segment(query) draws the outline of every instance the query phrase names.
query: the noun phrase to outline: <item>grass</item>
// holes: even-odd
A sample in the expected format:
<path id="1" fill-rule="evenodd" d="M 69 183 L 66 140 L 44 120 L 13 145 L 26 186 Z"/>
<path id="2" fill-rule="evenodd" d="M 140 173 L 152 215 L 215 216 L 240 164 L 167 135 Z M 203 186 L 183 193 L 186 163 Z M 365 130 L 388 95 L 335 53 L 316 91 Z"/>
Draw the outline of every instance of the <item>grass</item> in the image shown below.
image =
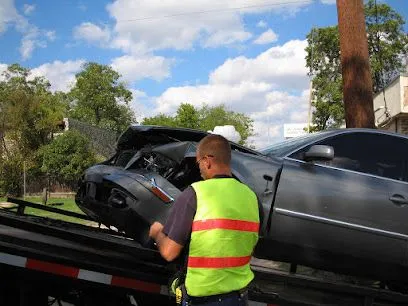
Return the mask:
<path id="1" fill-rule="evenodd" d="M 63 215 L 29 207 L 26 207 L 24 213 L 28 215 L 33 215 L 42 217 L 46 217 L 71 222 L 85 224 L 89 224 L 93 222 L 72 217 Z M 79 208 L 76 204 L 74 198 L 50 198 L 47 202 L 47 206 L 77 213 L 85 215 Z M 31 202 L 41 204 L 41 197 L 26 197 L 25 200 Z M 0 202 L 7 202 L 7 198 L 0 198 Z M 57 203 L 61 203 L 63 205 L 52 205 Z M 11 211 L 16 211 L 16 208 L 12 208 Z"/>

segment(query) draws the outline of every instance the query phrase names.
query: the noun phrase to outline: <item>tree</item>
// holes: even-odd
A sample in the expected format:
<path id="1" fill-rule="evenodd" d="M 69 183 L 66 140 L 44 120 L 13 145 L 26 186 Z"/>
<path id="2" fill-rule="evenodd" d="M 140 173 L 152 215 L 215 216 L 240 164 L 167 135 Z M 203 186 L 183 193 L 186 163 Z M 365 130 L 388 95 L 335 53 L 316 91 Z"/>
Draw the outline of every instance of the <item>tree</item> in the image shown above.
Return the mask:
<path id="1" fill-rule="evenodd" d="M 24 161 L 28 170 L 36 166 L 34 157 L 37 149 L 51 141 L 53 133 L 58 130 L 58 123 L 62 122 L 64 107 L 60 101 L 50 90 L 50 83 L 45 78 L 41 77 L 32 78 L 30 75 L 30 70 L 15 64 L 9 66 L 3 74 L 3 79 L 0 83 L 0 164 L 1 179 L 0 188 L 2 193 L 10 193 L 14 195 L 19 195 L 21 191 L 22 180 L 21 179 Z"/>
<path id="2" fill-rule="evenodd" d="M 197 129 L 205 131 L 213 130 L 215 126 L 233 125 L 239 133 L 241 137 L 240 144 L 245 144 L 247 138 L 253 135 L 253 120 L 243 114 L 227 110 L 224 105 L 214 107 L 204 106 L 197 110 L 192 104 L 184 103 L 179 106 L 174 117 L 168 115 L 160 114 L 156 116 L 143 119 L 142 125 L 158 125 L 174 127 L 180 127 Z"/>
<path id="3" fill-rule="evenodd" d="M 76 131 L 68 131 L 57 137 L 49 144 L 41 148 L 38 153 L 38 156 L 41 162 L 41 170 L 57 179 L 58 181 L 74 188 L 78 180 L 83 173 L 85 169 L 96 163 L 96 157 L 90 148 L 89 140 L 78 132 Z"/>
<path id="4" fill-rule="evenodd" d="M 200 115 L 196 108 L 192 105 L 187 103 L 184 103 L 179 106 L 175 119 L 175 120 L 178 126 L 183 127 L 189 128 L 198 129 L 200 124 Z"/>
<path id="5" fill-rule="evenodd" d="M 313 75 L 313 81 L 312 104 L 315 109 L 312 120 L 315 126 L 311 130 L 320 130 L 338 127 L 344 122 L 344 110 L 342 90 L 342 79 L 340 61 L 340 48 L 338 26 L 313 29 L 307 36 L 308 44 L 307 49 L 306 64 L 310 69 Z M 404 59 L 408 54 L 408 37 L 403 28 L 405 21 L 401 16 L 385 3 L 375 5 L 374 0 L 369 0 L 365 5 L 366 24 L 370 61 L 374 93 L 380 90 L 387 84 L 403 69 Z"/>
<path id="6" fill-rule="evenodd" d="M 366 25 L 368 36 L 368 42 L 370 57 L 370 63 L 372 71 L 374 92 L 380 91 L 398 75 L 400 71 L 405 69 L 406 63 L 402 60 L 401 56 L 408 56 L 408 36 L 403 29 L 405 22 L 404 18 L 385 3 L 377 3 L 373 0 L 369 0 L 365 6 Z"/>
<path id="7" fill-rule="evenodd" d="M 233 125 L 241 137 L 240 144 L 245 144 L 248 137 L 253 136 L 253 120 L 244 114 L 226 110 L 224 105 L 219 105 L 221 106 L 211 107 L 205 106 L 199 110 L 200 116 L 200 128 L 205 131 L 213 130 L 215 126 Z"/>
<path id="8" fill-rule="evenodd" d="M 23 165 L 23 159 L 21 155 L 17 153 L 9 156 L 9 157 L 0 156 L 0 196 L 7 195 L 20 196 L 22 192 Z"/>
<path id="9" fill-rule="evenodd" d="M 174 117 L 172 117 L 168 115 L 162 114 L 157 115 L 152 117 L 148 117 L 144 118 L 142 124 L 145 125 L 156 125 L 172 127 L 177 127 L 178 125 Z"/>
<path id="10" fill-rule="evenodd" d="M 58 123 L 62 120 L 64 108 L 60 102 L 49 90 L 50 86 L 49 81 L 42 77 L 38 77 L 31 79 L 29 70 L 15 64 L 8 67 L 3 76 L 5 80 L 0 83 L 0 106 L 2 110 L 2 114 L 0 118 L 1 133 L 3 137 L 7 135 L 10 143 L 24 155 L 29 155 L 34 151 L 51 140 L 50 136 L 58 129 Z M 7 149 L 3 138 L 3 146 Z"/>
<path id="11" fill-rule="evenodd" d="M 99 127 L 113 130 L 120 132 L 136 121 L 133 112 L 128 105 L 132 98 L 132 93 L 119 81 L 120 75 L 109 66 L 90 62 L 85 64 L 82 71 L 76 74 L 76 83 L 70 92 L 71 102 L 70 117 L 95 125 Z"/>

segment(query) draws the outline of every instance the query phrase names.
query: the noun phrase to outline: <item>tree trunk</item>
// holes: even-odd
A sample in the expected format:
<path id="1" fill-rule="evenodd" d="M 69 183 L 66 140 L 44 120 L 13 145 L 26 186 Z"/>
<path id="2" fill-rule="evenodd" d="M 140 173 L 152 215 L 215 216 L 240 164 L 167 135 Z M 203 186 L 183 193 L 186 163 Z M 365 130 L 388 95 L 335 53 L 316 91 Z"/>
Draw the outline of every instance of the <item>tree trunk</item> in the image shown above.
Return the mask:
<path id="1" fill-rule="evenodd" d="M 372 82 L 370 70 L 369 59 L 367 36 L 365 25 L 365 21 L 363 0 L 337 0 L 338 18 L 340 41 L 341 64 L 342 68 L 343 84 L 343 96 L 345 111 L 346 126 L 349 128 L 359 127 L 368 128 L 375 128 L 373 104 Z"/>

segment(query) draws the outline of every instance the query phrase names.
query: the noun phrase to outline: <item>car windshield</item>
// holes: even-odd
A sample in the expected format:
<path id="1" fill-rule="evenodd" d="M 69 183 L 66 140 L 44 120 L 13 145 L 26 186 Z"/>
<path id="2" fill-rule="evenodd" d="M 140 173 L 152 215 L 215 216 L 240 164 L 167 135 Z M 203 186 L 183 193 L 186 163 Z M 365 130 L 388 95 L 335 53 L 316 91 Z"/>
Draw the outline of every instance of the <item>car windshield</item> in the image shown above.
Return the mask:
<path id="1" fill-rule="evenodd" d="M 259 150 L 262 154 L 270 156 L 283 157 L 295 150 L 297 148 L 302 147 L 307 144 L 315 141 L 322 137 L 322 135 L 328 132 L 318 132 L 320 133 L 309 134 L 293 138 L 287 139 L 281 142 L 276 143 L 264 148 Z"/>

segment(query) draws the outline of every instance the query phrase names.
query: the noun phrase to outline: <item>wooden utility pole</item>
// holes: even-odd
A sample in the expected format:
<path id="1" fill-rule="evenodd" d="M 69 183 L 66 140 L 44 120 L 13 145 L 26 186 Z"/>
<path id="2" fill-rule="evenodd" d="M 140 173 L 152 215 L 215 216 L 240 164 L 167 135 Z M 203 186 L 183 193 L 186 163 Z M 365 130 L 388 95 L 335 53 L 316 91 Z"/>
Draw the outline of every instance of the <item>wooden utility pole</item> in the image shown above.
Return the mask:
<path id="1" fill-rule="evenodd" d="M 375 128 L 373 101 L 372 82 L 369 61 L 367 35 L 365 25 L 365 21 L 363 0 L 336 0 L 337 2 L 339 32 L 340 36 L 340 45 L 341 61 L 343 81 L 343 96 L 345 109 L 346 127 L 351 128 L 356 127 Z"/>

